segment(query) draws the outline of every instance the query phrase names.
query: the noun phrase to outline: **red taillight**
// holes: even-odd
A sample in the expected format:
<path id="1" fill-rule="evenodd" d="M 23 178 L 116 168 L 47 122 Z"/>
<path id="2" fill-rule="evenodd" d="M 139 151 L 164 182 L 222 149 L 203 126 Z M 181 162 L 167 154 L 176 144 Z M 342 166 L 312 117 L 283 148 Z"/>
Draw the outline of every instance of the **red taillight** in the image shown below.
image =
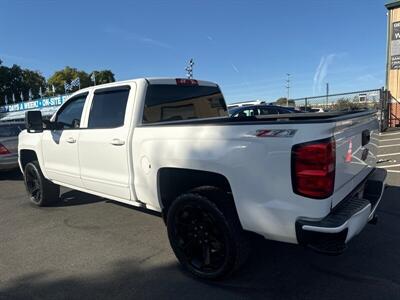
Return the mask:
<path id="1" fill-rule="evenodd" d="M 0 143 L 0 155 L 10 154 L 9 150 L 3 145 Z"/>
<path id="2" fill-rule="evenodd" d="M 329 197 L 333 193 L 335 176 L 335 143 L 333 139 L 329 139 L 308 143 L 295 145 L 292 149 L 292 181 L 294 193 L 307 197 L 321 199 Z"/>
<path id="3" fill-rule="evenodd" d="M 183 79 L 177 78 L 176 81 L 177 85 L 184 86 L 196 86 L 198 85 L 198 81 L 193 79 Z"/>

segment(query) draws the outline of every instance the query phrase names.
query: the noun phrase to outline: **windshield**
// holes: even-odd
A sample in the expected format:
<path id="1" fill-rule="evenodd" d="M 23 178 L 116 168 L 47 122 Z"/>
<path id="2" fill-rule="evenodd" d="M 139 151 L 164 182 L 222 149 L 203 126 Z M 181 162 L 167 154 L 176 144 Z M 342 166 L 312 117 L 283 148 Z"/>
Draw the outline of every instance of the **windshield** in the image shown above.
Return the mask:
<path id="1" fill-rule="evenodd" d="M 143 117 L 143 123 L 151 123 L 182 120 L 219 117 L 228 116 L 227 109 L 223 96 L 219 88 L 215 86 L 200 86 L 196 85 L 188 86 L 184 86 L 161 84 L 152 84 L 148 87 L 145 101 L 145 105 Z"/>
<path id="2" fill-rule="evenodd" d="M 0 125 L 0 137 L 11 137 L 18 136 L 20 132 L 24 129 L 24 126 L 20 124 L 15 124 L 17 125 Z"/>

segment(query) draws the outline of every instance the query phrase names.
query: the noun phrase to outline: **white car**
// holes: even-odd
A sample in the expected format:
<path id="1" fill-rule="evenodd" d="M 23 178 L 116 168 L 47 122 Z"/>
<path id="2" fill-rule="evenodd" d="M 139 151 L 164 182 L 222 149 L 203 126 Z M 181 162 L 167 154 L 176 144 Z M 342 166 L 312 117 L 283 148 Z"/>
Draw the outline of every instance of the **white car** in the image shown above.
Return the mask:
<path id="1" fill-rule="evenodd" d="M 31 201 L 39 206 L 50 205 L 59 200 L 59 185 L 162 213 L 166 224 L 171 245 L 178 259 L 187 271 L 201 278 L 214 279 L 225 277 L 238 268 L 245 260 L 249 245 L 247 232 L 252 232 L 271 240 L 304 245 L 326 253 L 335 254 L 342 252 L 349 241 L 362 230 L 369 221 L 374 221 L 374 213 L 383 193 L 386 171 L 375 168 L 377 149 L 369 142 L 370 136 L 377 133 L 378 124 L 374 111 L 317 114 L 311 113 L 258 116 L 249 118 L 229 118 L 223 96 L 217 84 L 211 82 L 185 79 L 152 79 L 144 78 L 86 88 L 75 92 L 49 121 L 43 121 L 39 111 L 28 111 L 26 121 L 27 129 L 19 135 L 19 162 Z"/>

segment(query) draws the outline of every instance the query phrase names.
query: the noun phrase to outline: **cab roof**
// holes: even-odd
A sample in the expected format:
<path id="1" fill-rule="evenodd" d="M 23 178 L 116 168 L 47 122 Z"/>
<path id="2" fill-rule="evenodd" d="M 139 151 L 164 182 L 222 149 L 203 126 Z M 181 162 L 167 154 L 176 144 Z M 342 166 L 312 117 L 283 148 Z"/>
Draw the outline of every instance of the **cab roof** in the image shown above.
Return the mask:
<path id="1" fill-rule="evenodd" d="M 146 81 L 150 84 L 155 84 L 178 85 L 183 85 L 188 86 L 192 85 L 209 86 L 213 86 L 217 87 L 219 86 L 215 83 L 208 81 L 193 79 L 182 78 L 162 77 L 148 77 L 146 78 L 139 78 L 121 81 L 118 81 L 110 83 L 93 86 L 87 87 L 74 92 L 72 95 L 78 94 L 83 92 L 87 92 L 91 91 L 95 89 L 113 87 L 131 83 L 134 82 Z"/>

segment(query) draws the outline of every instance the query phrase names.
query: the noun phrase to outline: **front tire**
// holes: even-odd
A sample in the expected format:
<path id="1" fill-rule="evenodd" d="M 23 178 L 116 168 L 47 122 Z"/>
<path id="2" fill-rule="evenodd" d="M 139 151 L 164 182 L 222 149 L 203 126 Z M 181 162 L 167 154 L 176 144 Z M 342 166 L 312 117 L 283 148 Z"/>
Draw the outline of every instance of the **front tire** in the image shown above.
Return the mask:
<path id="1" fill-rule="evenodd" d="M 60 188 L 59 186 L 51 182 L 44 177 L 42 173 L 38 162 L 34 161 L 27 164 L 25 168 L 24 177 L 25 185 L 31 202 L 36 205 L 42 207 L 51 205 L 55 203 L 59 200 Z"/>
<path id="2" fill-rule="evenodd" d="M 228 276 L 236 270 L 245 262 L 248 252 L 248 242 L 244 232 L 241 227 L 235 211 L 233 207 L 228 208 L 224 206 L 219 207 L 206 196 L 193 192 L 180 195 L 172 204 L 168 212 L 167 223 L 167 227 L 170 244 L 177 258 L 185 270 L 197 277 L 204 279 L 218 280 Z M 227 201 L 226 196 L 225 199 L 217 199 L 223 201 Z"/>

